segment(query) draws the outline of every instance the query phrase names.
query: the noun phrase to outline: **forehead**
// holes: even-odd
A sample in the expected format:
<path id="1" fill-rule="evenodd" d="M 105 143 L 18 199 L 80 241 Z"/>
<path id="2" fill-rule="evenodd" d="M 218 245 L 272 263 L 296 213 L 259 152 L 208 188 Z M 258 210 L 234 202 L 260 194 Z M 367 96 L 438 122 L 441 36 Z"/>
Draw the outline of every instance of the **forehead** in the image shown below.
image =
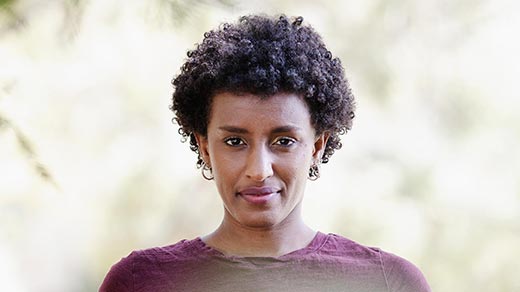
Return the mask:
<path id="1" fill-rule="evenodd" d="M 291 93 L 280 93 L 267 97 L 262 97 L 251 94 L 238 94 L 225 92 L 217 94 L 213 97 L 210 111 L 209 122 L 209 127 L 217 125 L 236 126 L 251 126 L 255 127 L 270 126 L 279 126 L 294 125 L 300 127 L 312 127 L 310 119 L 310 115 L 308 107 L 303 98 L 298 95 Z"/>

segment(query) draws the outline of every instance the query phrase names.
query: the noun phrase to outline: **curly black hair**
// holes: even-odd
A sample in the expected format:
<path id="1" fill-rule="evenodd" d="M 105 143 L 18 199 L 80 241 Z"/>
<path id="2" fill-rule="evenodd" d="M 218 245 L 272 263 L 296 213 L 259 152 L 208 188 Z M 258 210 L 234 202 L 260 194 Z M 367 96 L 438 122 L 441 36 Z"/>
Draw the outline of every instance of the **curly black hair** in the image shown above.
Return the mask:
<path id="1" fill-rule="evenodd" d="M 333 58 L 331 52 L 327 50 L 320 36 L 312 27 L 302 25 L 303 17 L 298 17 L 290 19 L 286 16 L 272 17 L 261 15 L 242 16 L 236 24 L 224 23 L 218 29 L 205 32 L 203 42 L 187 53 L 188 58 L 181 68 L 181 72 L 172 82 L 174 89 L 171 108 L 175 115 L 174 121 L 180 125 L 179 132 L 185 141 L 190 140 L 190 149 L 199 154 L 197 166 L 203 165 L 194 133 L 207 134 L 208 119 L 212 97 L 220 92 L 249 93 L 266 98 L 280 92 L 294 93 L 303 97 L 310 109 L 311 121 L 319 135 L 325 131 L 330 134 L 325 150 L 321 159 L 321 163 L 327 163 L 334 151 L 341 148 L 340 135 L 345 134 L 351 127 L 355 108 L 353 96 L 339 59 Z"/>

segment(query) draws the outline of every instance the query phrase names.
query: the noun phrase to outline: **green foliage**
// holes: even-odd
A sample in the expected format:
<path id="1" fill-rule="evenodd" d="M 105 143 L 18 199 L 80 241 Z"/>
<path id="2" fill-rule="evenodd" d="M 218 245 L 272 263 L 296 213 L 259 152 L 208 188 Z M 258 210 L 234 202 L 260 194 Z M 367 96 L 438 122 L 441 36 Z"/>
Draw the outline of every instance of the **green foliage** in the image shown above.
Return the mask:
<path id="1" fill-rule="evenodd" d="M 6 118 L 4 118 L 0 113 L 0 130 L 5 130 L 10 129 L 14 134 L 18 143 L 18 145 L 25 159 L 29 161 L 33 167 L 37 175 L 38 175 L 45 181 L 51 184 L 58 189 L 58 186 L 54 179 L 45 165 L 41 162 L 36 153 L 33 145 L 25 135 Z M 0 131 L 0 135 L 2 134 Z"/>

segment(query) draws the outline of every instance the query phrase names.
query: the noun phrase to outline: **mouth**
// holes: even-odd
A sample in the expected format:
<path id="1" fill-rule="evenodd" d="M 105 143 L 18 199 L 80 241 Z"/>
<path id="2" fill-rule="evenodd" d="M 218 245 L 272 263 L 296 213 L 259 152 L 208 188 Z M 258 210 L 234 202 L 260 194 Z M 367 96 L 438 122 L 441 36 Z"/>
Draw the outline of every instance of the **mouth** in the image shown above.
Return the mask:
<path id="1" fill-rule="evenodd" d="M 278 189 L 270 187 L 248 187 L 238 192 L 237 195 L 241 197 L 249 203 L 254 204 L 266 204 L 280 193 L 281 191 Z"/>

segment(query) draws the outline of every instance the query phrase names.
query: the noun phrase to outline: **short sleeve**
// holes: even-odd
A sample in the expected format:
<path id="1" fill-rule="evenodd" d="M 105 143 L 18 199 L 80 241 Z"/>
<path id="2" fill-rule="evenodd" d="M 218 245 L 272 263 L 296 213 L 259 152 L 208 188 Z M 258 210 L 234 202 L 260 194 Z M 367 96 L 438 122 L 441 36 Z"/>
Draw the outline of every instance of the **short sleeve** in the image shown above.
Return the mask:
<path id="1" fill-rule="evenodd" d="M 390 292 L 431 292 L 431 289 L 421 271 L 414 265 L 408 261 L 400 257 L 390 253 L 382 252 L 381 254 L 381 258 L 383 265 L 384 272 L 388 287 Z"/>
<path id="2" fill-rule="evenodd" d="M 105 277 L 99 289 L 99 292 L 123 292 L 134 291 L 133 274 L 133 267 L 134 257 L 137 255 L 133 251 L 129 256 L 123 258 L 117 263 L 113 265 Z"/>

